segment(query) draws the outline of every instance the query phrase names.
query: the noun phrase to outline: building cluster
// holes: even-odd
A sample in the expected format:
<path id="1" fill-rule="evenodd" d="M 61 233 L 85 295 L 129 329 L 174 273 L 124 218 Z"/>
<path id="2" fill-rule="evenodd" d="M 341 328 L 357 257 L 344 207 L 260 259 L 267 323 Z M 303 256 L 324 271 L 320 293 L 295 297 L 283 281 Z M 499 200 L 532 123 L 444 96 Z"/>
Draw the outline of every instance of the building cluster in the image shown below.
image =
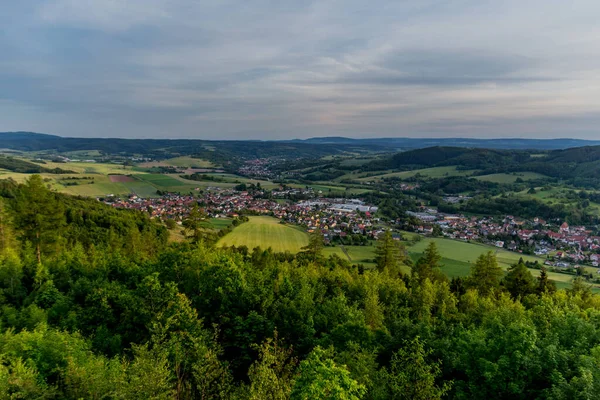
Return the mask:
<path id="1" fill-rule="evenodd" d="M 425 234 L 433 232 L 433 225 L 438 225 L 445 237 L 466 241 L 478 241 L 490 244 L 513 251 L 522 252 L 524 248 L 530 249 L 535 255 L 548 257 L 547 264 L 561 267 L 570 267 L 579 263 L 586 263 L 597 267 L 600 262 L 600 236 L 594 236 L 593 232 L 581 226 L 570 227 L 565 221 L 561 225 L 551 224 L 539 218 L 531 220 L 519 219 L 509 215 L 500 218 L 488 217 L 470 217 L 462 215 L 443 214 L 432 208 L 425 208 L 419 212 L 406 212 L 410 215 L 418 219 L 421 223 L 414 228 L 418 231 Z"/>
<path id="2" fill-rule="evenodd" d="M 363 235 L 369 238 L 375 238 L 383 232 L 382 226 L 378 226 L 379 218 L 372 217 L 377 211 L 377 207 L 372 206 L 355 199 L 330 199 L 320 198 L 308 201 L 302 201 L 288 206 L 274 213 L 276 216 L 286 222 L 303 226 L 310 232 L 320 230 L 327 241 L 337 237 L 344 238 L 350 235 Z"/>
<path id="3" fill-rule="evenodd" d="M 328 241 L 337 236 L 344 238 L 349 235 L 362 235 L 375 239 L 383 230 L 374 226 L 380 219 L 372 217 L 377 211 L 377 207 L 369 205 L 357 199 L 335 199 L 317 198 L 305 201 L 295 202 L 279 202 L 264 198 L 262 192 L 237 191 L 229 189 L 210 191 L 205 193 L 199 197 L 188 195 L 168 194 L 158 198 L 142 198 L 132 195 L 125 199 L 109 198 L 104 201 L 116 208 L 135 209 L 149 213 L 153 217 L 165 220 L 172 219 L 179 223 L 185 219 L 194 205 L 199 205 L 209 217 L 216 218 L 235 217 L 242 213 L 263 214 L 272 215 L 287 223 L 299 225 L 311 232 L 320 229 Z"/>
<path id="4" fill-rule="evenodd" d="M 270 179 L 275 178 L 275 174 L 271 171 L 270 166 L 274 160 L 267 158 L 262 158 L 260 159 L 255 159 L 246 161 L 238 170 L 239 174 L 246 176 L 257 178 L 266 179 Z"/>

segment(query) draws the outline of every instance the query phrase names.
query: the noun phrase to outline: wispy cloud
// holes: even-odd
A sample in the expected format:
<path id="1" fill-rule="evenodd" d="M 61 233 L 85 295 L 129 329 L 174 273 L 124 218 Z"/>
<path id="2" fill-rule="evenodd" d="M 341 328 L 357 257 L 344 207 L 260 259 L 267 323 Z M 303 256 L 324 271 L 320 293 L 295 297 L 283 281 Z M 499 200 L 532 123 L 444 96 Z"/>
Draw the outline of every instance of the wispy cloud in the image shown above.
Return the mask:
<path id="1" fill-rule="evenodd" d="M 559 1 L 549 0 L 486 2 L 467 0 L 444 2 L 438 0 L 365 2 L 354 0 L 280 1 L 109 0 L 29 0 L 4 4 L 0 19 L 0 130 L 33 130 L 75 136 L 182 137 L 213 138 L 286 138 L 322 135 L 377 136 L 597 137 L 600 118 L 600 27 L 597 23 L 600 3 L 592 0 Z"/>

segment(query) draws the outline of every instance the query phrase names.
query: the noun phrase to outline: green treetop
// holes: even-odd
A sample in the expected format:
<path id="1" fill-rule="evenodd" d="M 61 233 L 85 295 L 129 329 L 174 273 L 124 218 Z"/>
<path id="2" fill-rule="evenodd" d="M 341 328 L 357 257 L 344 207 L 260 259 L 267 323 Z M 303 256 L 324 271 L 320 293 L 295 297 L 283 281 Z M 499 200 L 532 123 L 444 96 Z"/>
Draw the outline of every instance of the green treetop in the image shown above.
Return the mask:
<path id="1" fill-rule="evenodd" d="M 406 253 L 403 245 L 399 241 L 395 241 L 390 230 L 388 230 L 382 234 L 378 240 L 377 246 L 375 250 L 376 255 L 375 260 L 377 265 L 377 269 L 381 272 L 386 271 L 393 274 L 399 272 L 399 267 L 406 259 Z"/>
<path id="2" fill-rule="evenodd" d="M 488 296 L 500 288 L 500 282 L 503 275 L 503 271 L 497 262 L 496 255 L 490 251 L 479 256 L 475 264 L 471 269 L 470 275 L 467 279 L 467 285 L 478 290 L 480 294 Z"/>

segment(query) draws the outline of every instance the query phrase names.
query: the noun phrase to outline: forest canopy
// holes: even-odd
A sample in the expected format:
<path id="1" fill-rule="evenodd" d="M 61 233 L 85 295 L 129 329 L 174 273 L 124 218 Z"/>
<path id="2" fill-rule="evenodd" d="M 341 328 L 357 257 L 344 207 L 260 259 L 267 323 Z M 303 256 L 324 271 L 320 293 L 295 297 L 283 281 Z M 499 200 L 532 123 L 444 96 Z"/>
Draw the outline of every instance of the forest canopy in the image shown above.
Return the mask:
<path id="1" fill-rule="evenodd" d="M 520 261 L 505 275 L 492 252 L 480 255 L 467 278 L 448 280 L 443 273 L 444 266 L 434 244 L 414 264 L 405 256 L 403 246 L 388 235 L 379 242 L 377 269 L 366 269 L 335 256 L 324 258 L 318 235 L 297 255 L 275 253 L 269 249 L 216 248 L 203 239 L 170 244 L 166 227 L 139 211 L 117 210 L 93 200 L 71 197 L 50 192 L 36 175 L 22 185 L 2 180 L 0 187 L 0 398 L 290 399 L 591 399 L 600 391 L 600 298 L 578 279 L 570 290 L 557 290 L 544 273 L 535 279 Z M 412 274 L 402 274 L 399 264 L 409 265 Z"/>

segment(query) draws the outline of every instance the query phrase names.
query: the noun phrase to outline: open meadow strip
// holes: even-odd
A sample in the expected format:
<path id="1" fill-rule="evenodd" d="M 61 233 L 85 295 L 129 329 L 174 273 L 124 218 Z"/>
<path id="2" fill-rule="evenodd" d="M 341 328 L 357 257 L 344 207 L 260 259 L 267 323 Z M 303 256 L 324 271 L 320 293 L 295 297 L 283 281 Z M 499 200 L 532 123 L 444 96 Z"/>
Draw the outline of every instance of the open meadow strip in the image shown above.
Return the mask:
<path id="1" fill-rule="evenodd" d="M 283 252 L 288 251 L 294 253 L 300 251 L 302 247 L 308 244 L 308 238 L 307 234 L 293 227 L 280 224 L 278 219 L 264 216 L 250 216 L 248 222 L 242 224 L 221 239 L 217 245 L 221 247 L 226 246 L 240 246 L 245 245 L 250 249 L 259 246 L 263 249 L 271 248 L 277 252 Z"/>

